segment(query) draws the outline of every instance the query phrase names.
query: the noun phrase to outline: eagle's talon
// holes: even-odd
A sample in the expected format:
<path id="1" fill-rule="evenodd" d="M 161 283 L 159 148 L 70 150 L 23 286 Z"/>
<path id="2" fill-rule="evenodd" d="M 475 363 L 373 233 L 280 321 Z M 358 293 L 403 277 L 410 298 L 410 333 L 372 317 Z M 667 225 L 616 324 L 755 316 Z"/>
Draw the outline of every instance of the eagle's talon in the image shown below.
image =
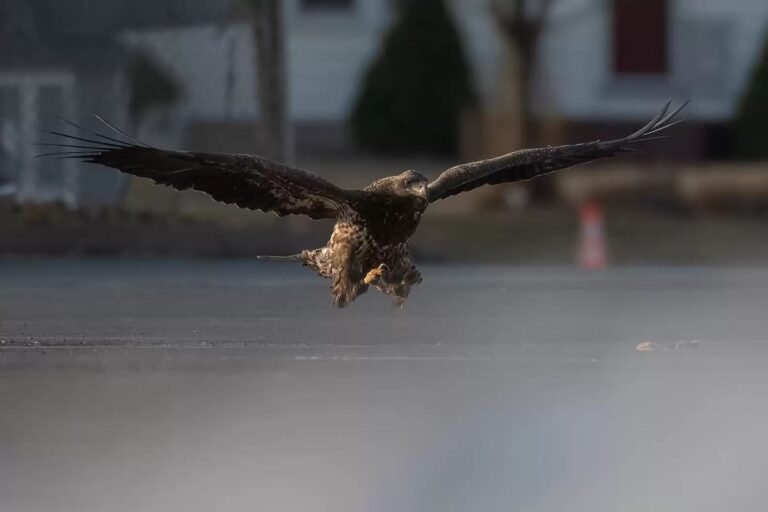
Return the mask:
<path id="1" fill-rule="evenodd" d="M 377 267 L 369 271 L 363 280 L 365 284 L 371 284 L 382 278 L 383 278 L 384 273 L 389 271 L 389 267 L 383 263 Z"/>

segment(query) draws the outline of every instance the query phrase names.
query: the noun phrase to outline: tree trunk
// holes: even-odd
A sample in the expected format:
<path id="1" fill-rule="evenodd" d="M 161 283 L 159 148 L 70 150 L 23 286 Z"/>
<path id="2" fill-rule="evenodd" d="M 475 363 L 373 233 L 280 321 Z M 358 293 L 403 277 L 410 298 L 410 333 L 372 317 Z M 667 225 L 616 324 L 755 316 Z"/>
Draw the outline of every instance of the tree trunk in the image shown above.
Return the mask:
<path id="1" fill-rule="evenodd" d="M 257 83 L 257 93 L 261 122 L 262 143 L 265 155 L 273 159 L 289 162 L 293 159 L 292 148 L 292 133 L 288 116 L 287 79 L 285 41 L 283 4 L 280 0 L 251 0 L 254 17 L 254 36 L 256 59 Z"/>
<path id="2" fill-rule="evenodd" d="M 535 145 L 538 141 L 536 121 L 532 108 L 532 88 L 536 65 L 537 49 L 544 22 L 548 3 L 544 3 L 541 12 L 536 16 L 530 16 L 526 11 L 526 0 L 514 0 L 511 8 L 503 10 L 497 10 L 497 19 L 504 35 L 506 38 L 518 64 L 516 77 L 517 85 L 515 89 L 518 93 L 515 107 L 520 116 L 521 134 L 522 143 L 526 148 Z"/>
<path id="3" fill-rule="evenodd" d="M 551 2 L 547 0 L 541 0 L 541 7 L 536 15 L 530 15 L 526 10 L 526 0 L 514 0 L 512 7 L 504 10 L 497 10 L 497 18 L 500 27 L 509 44 L 518 64 L 515 90 L 519 93 L 515 99 L 516 107 L 519 117 L 520 137 L 523 147 L 536 147 L 540 142 L 538 121 L 533 112 L 533 81 L 536 70 L 538 47 L 546 20 L 546 16 Z M 550 202 L 554 196 L 554 189 L 550 180 L 546 178 L 541 178 L 531 182 L 528 187 L 533 199 L 539 202 Z"/>

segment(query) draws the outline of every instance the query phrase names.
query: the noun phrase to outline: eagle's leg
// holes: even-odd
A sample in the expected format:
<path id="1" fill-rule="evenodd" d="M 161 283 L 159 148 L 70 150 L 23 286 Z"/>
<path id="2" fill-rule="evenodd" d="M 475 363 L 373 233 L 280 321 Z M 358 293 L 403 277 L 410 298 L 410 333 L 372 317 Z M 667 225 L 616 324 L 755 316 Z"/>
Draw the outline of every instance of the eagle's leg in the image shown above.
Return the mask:
<path id="1" fill-rule="evenodd" d="M 332 281 L 331 291 L 335 305 L 341 308 L 346 306 L 360 295 L 366 292 L 369 286 L 362 281 L 362 273 L 353 269 L 343 268 L 333 274 Z"/>
<path id="2" fill-rule="evenodd" d="M 333 266 L 331 291 L 335 305 L 341 308 L 346 306 L 360 295 L 367 291 L 368 285 L 363 281 L 364 275 L 364 271 L 356 248 L 348 246 L 344 244 L 340 244 L 333 248 L 332 254 Z"/>

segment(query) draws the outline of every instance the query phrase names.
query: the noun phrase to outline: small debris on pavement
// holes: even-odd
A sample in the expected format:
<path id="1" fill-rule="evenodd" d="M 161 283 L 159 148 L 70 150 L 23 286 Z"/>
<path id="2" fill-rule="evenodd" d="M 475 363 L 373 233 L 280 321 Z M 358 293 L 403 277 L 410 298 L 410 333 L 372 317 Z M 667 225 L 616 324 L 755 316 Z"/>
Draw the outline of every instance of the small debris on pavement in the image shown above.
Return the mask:
<path id="1" fill-rule="evenodd" d="M 648 341 L 644 341 L 636 346 L 636 350 L 645 352 L 650 351 L 664 351 L 688 349 L 698 348 L 701 344 L 701 340 L 681 340 L 676 342 L 667 343 Z"/>

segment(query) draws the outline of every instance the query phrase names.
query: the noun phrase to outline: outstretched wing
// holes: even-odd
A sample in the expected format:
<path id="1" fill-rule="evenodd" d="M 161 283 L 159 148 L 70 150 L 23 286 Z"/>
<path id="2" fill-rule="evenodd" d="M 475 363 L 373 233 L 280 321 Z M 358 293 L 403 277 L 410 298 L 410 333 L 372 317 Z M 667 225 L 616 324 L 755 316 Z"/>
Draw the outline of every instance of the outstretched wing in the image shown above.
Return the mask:
<path id="1" fill-rule="evenodd" d="M 335 218 L 340 209 L 354 204 L 361 192 L 342 189 L 315 175 L 259 156 L 244 154 L 214 154 L 163 150 L 148 146 L 118 131 L 131 140 L 130 144 L 77 126 L 92 135 L 92 138 L 78 137 L 59 132 L 47 132 L 67 139 L 67 143 L 43 144 L 67 149 L 59 152 L 40 155 L 73 158 L 114 168 L 126 173 L 151 179 L 158 183 L 180 190 L 191 189 L 203 191 L 218 201 L 254 210 L 271 211 L 281 216 L 291 214 L 304 214 L 314 219 Z"/>
<path id="2" fill-rule="evenodd" d="M 631 146 L 637 143 L 657 139 L 653 135 L 680 122 L 673 119 L 686 106 L 687 102 L 670 112 L 671 102 L 668 102 L 660 113 L 641 129 L 626 137 L 619 139 L 543 148 L 519 150 L 496 158 L 459 165 L 444 171 L 436 180 L 429 184 L 429 201 L 432 202 L 486 185 L 526 180 L 578 164 L 624 152 L 634 151 Z"/>

